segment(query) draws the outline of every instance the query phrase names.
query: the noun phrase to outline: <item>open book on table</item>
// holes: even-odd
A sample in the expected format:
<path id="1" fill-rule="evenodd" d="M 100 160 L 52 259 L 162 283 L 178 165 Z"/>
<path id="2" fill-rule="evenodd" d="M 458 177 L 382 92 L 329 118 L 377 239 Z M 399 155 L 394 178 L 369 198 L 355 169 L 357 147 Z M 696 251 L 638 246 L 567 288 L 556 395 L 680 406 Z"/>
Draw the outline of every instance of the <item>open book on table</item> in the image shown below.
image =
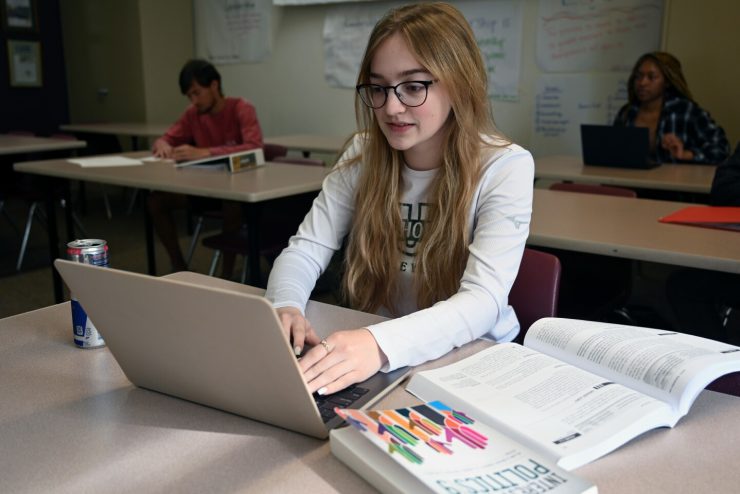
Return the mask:
<path id="1" fill-rule="evenodd" d="M 180 162 L 175 165 L 178 168 L 196 166 L 202 168 L 209 168 L 214 167 L 227 169 L 232 173 L 249 170 L 265 164 L 264 155 L 262 148 L 254 149 L 226 155 L 215 156 L 211 156 L 202 159 Z"/>
<path id="2" fill-rule="evenodd" d="M 543 454 L 565 470 L 571 470 L 603 456 L 643 433 L 658 427 L 672 427 L 687 413 L 699 393 L 716 378 L 740 370 L 740 348 L 708 339 L 668 331 L 596 322 L 546 317 L 531 326 L 522 345 L 511 343 L 494 345 L 468 358 L 447 366 L 414 374 L 406 389 L 424 401 L 439 400 L 456 409 L 465 410 L 473 418 L 483 422 Z"/>
<path id="3" fill-rule="evenodd" d="M 383 493 L 433 492 L 444 493 L 483 492 L 509 493 L 546 492 L 557 494 L 594 494 L 598 491 L 595 485 L 561 469 L 545 458 L 486 425 L 472 419 L 463 412 L 437 401 L 402 409 L 365 411 L 349 409 L 336 411 L 352 426 L 330 431 L 330 444 L 333 454 Z"/>

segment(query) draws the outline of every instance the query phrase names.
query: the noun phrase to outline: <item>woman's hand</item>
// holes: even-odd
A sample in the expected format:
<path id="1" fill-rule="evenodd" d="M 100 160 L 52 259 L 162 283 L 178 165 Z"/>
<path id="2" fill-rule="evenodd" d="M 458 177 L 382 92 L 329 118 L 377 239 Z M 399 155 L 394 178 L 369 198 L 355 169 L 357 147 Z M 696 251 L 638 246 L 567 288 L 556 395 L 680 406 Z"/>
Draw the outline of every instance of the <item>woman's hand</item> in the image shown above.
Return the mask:
<path id="1" fill-rule="evenodd" d="M 305 344 L 314 345 L 319 345 L 320 339 L 313 329 L 309 321 L 303 315 L 300 310 L 294 307 L 283 307 L 276 310 L 286 337 L 291 341 L 296 355 L 300 355 Z"/>
<path id="2" fill-rule="evenodd" d="M 668 150 L 672 157 L 679 160 L 688 161 L 692 160 L 694 156 L 693 152 L 684 148 L 684 144 L 680 138 L 674 133 L 668 133 L 663 135 L 661 145 L 664 149 Z"/>
<path id="3" fill-rule="evenodd" d="M 363 381 L 377 372 L 387 360 L 372 334 L 367 328 L 335 332 L 308 351 L 301 359 L 299 364 L 311 392 L 317 392 L 321 395 L 334 393 L 354 383 Z"/>

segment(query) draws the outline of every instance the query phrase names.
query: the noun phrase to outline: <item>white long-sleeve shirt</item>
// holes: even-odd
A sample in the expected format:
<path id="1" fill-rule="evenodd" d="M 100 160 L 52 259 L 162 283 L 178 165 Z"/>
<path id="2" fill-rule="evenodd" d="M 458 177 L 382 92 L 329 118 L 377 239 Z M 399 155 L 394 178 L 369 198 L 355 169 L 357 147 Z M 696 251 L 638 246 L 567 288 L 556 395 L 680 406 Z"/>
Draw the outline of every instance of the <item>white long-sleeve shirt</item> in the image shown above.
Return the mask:
<path id="1" fill-rule="evenodd" d="M 498 341 L 510 341 L 518 334 L 519 324 L 512 307 L 508 305 L 508 294 L 517 274 L 529 230 L 532 208 L 534 165 L 531 154 L 516 144 L 496 149 L 483 167 L 483 172 L 470 207 L 469 221 L 470 233 L 469 256 L 458 292 L 426 309 L 418 310 L 413 283 L 414 249 L 423 229 L 427 191 L 438 170 L 418 171 L 403 167 L 403 189 L 400 209 L 407 238 L 398 272 L 400 293 L 397 308 L 403 316 L 368 327 L 389 362 L 380 370 L 388 371 L 407 365 L 417 365 L 444 355 L 452 349 L 480 337 L 486 337 Z M 313 287 L 350 230 L 355 206 L 354 196 L 363 164 L 339 166 L 360 151 L 361 142 L 358 136 L 325 180 L 321 191 L 289 245 L 277 259 L 270 274 L 266 296 L 276 308 L 290 306 L 304 311 Z M 389 315 L 381 309 L 380 314 Z"/>

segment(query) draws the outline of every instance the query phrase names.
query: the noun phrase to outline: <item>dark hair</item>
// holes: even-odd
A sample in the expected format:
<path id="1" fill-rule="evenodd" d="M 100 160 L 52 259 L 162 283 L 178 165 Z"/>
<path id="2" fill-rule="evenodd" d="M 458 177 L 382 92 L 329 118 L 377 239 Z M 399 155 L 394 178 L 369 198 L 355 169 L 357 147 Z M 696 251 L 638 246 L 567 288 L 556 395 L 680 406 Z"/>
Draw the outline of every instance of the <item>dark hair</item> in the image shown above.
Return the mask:
<path id="1" fill-rule="evenodd" d="M 204 60 L 196 59 L 192 59 L 187 62 L 180 71 L 179 80 L 179 84 L 182 94 L 185 95 L 195 80 L 200 86 L 207 87 L 215 80 L 219 82 L 219 92 L 223 95 L 221 84 L 221 77 L 219 73 L 211 63 Z"/>
<path id="2" fill-rule="evenodd" d="M 628 95 L 630 104 L 637 104 L 639 103 L 634 86 L 634 82 L 636 78 L 637 72 L 644 61 L 649 60 L 654 62 L 665 78 L 666 84 L 666 92 L 675 95 L 694 101 L 693 100 L 683 73 L 680 61 L 674 56 L 666 52 L 659 52 L 657 51 L 644 54 L 638 59 L 633 68 L 628 81 Z"/>

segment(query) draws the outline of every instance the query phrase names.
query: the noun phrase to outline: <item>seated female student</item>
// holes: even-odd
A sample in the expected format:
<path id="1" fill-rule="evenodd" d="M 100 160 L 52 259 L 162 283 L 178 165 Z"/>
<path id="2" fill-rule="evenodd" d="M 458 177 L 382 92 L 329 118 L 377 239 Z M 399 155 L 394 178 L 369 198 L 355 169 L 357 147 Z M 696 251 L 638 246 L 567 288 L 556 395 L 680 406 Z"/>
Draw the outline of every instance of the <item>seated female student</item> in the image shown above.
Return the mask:
<path id="1" fill-rule="evenodd" d="M 650 145 L 652 158 L 659 162 L 689 162 L 715 164 L 723 162 L 729 155 L 730 149 L 728 141 L 722 128 L 716 124 L 707 111 L 698 106 L 692 97 L 682 71 L 680 62 L 671 54 L 664 52 L 653 52 L 642 55 L 637 61 L 628 80 L 628 103 L 621 108 L 615 120 L 614 125 L 647 127 L 650 132 Z"/>
<path id="2" fill-rule="evenodd" d="M 519 267 L 529 229 L 532 203 L 534 162 L 529 152 L 505 139 L 494 127 L 487 92 L 487 73 L 470 26 L 459 11 L 443 2 L 405 6 L 389 12 L 374 26 L 358 74 L 356 111 L 361 132 L 354 138 L 323 185 L 323 189 L 290 243 L 277 259 L 268 281 L 267 297 L 271 300 L 298 354 L 305 345 L 314 345 L 299 362 L 311 392 L 332 393 L 382 370 L 387 371 L 437 358 L 481 335 L 499 341 L 511 341 L 519 331 L 517 317 L 506 301 Z M 343 287 L 353 308 L 396 318 L 367 327 L 336 332 L 321 342 L 303 313 L 314 283 L 348 236 Z"/>

